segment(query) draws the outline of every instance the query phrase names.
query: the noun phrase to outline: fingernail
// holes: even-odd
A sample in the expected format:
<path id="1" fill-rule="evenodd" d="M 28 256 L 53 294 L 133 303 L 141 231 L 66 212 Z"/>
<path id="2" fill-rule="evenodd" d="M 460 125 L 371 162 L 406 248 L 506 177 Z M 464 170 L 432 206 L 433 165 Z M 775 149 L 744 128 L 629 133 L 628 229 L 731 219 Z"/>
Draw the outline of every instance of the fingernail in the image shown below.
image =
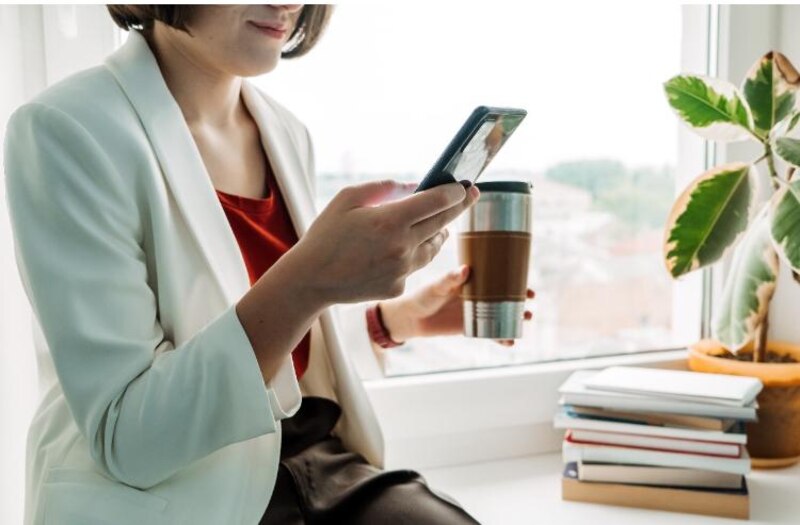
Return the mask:
<path id="1" fill-rule="evenodd" d="M 467 190 L 472 186 L 472 182 L 468 180 L 462 180 L 458 182 Z"/>

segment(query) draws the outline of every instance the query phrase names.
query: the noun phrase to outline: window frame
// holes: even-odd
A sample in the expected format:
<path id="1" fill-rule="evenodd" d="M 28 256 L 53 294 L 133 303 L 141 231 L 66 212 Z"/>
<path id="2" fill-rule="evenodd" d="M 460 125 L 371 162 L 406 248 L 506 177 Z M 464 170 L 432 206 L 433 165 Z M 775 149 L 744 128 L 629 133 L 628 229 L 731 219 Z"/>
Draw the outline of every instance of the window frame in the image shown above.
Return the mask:
<path id="1" fill-rule="evenodd" d="M 672 283 L 673 293 L 672 310 L 673 332 L 681 334 L 694 333 L 701 337 L 710 335 L 710 321 L 712 313 L 712 297 L 721 292 L 721 281 L 720 272 L 714 274 L 708 269 L 685 277 Z M 696 5 L 682 7 L 683 31 L 681 47 L 681 71 L 702 74 L 710 74 L 712 65 L 716 68 L 719 13 L 720 6 Z M 679 127 L 677 117 L 675 121 L 678 147 L 678 160 L 675 171 L 676 175 L 675 196 L 704 168 L 713 164 L 715 151 L 712 144 L 708 144 L 683 126 Z M 361 378 L 377 386 L 381 380 L 406 377 L 402 375 L 385 376 L 382 365 L 371 351 L 359 349 L 352 352 L 351 357 Z M 623 359 L 628 355 L 653 354 L 675 350 L 675 348 L 652 348 L 627 353 L 599 355 L 584 358 L 570 357 L 563 361 L 580 361 L 597 357 L 619 357 Z M 501 375 L 504 368 L 548 363 L 552 361 L 533 361 L 529 363 L 489 365 L 482 370 L 497 369 Z M 456 373 L 461 369 L 449 370 L 434 370 L 417 374 L 432 377 Z M 536 305 L 534 300 L 531 305 L 535 311 Z M 697 53 L 696 49 L 703 49 L 703 53 Z"/>
<path id="2" fill-rule="evenodd" d="M 572 371 L 609 366 L 640 366 L 686 368 L 685 349 L 524 365 L 510 367 L 369 380 L 364 384 L 384 430 L 389 467 L 431 468 L 555 452 L 561 448 L 562 432 L 552 429 L 552 417 L 557 409 L 557 388 Z M 790 57 L 800 54 L 800 36 L 792 29 L 800 19 L 800 7 L 788 5 L 683 5 L 682 71 L 706 74 L 735 81 L 742 78 L 753 62 L 768 49 L 779 49 Z M 752 149 L 747 143 L 713 144 L 701 140 L 685 127 L 680 126 L 676 193 L 698 174 L 698 168 L 738 160 L 754 158 Z M 720 298 L 731 255 L 721 263 L 701 272 L 695 285 L 702 288 L 702 302 L 692 315 L 701 322 L 700 337 L 710 337 L 715 301 Z M 682 302 L 679 298 L 674 301 L 674 308 Z M 747 33 L 747 39 L 735 37 Z"/>
<path id="3" fill-rule="evenodd" d="M 685 349 L 667 349 L 625 354 L 459 371 L 447 371 L 414 376 L 370 377 L 365 380 L 365 387 L 384 432 L 388 467 L 430 468 L 554 452 L 560 449 L 563 433 L 552 428 L 552 418 L 558 408 L 558 388 L 573 371 L 611 366 L 637 366 L 685 368 Z M 719 55 L 721 23 L 729 23 L 729 6 L 691 5 L 682 7 L 682 71 L 707 74 L 715 72 Z M 721 293 L 721 275 L 708 269 L 674 283 L 673 317 L 679 326 L 696 326 L 699 337 L 709 336 L 713 302 Z M 716 150 L 684 126 L 679 126 L 676 195 L 699 171 L 715 163 L 719 156 Z"/>

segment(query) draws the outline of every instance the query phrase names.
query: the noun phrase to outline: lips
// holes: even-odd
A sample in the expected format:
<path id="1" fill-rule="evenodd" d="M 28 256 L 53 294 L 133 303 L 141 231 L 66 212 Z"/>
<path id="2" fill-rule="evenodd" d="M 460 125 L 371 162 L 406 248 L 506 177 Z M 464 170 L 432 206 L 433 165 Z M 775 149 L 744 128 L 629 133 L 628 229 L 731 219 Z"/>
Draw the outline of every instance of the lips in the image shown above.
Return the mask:
<path id="1" fill-rule="evenodd" d="M 251 21 L 250 23 L 260 28 L 265 29 L 270 29 L 274 31 L 285 32 L 288 28 L 288 26 L 275 22 L 276 23 L 270 22 L 255 22 Z"/>
<path id="2" fill-rule="evenodd" d="M 272 36 L 276 36 L 281 37 L 286 34 L 290 26 L 277 22 L 256 22 L 250 21 L 249 23 L 257 29 Z"/>

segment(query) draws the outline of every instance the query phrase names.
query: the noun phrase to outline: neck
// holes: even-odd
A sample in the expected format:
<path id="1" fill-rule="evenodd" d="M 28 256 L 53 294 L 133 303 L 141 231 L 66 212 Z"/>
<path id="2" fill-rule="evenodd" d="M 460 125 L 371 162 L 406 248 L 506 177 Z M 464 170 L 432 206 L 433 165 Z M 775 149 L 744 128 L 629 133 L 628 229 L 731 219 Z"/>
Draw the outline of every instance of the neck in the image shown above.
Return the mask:
<path id="1" fill-rule="evenodd" d="M 193 56 L 191 52 L 164 31 L 160 24 L 156 24 L 152 31 L 142 33 L 154 54 L 166 84 L 179 106 L 189 127 L 211 126 L 217 128 L 233 125 L 242 115 L 244 108 L 241 98 L 241 86 L 242 78 L 211 67 L 199 57 Z"/>

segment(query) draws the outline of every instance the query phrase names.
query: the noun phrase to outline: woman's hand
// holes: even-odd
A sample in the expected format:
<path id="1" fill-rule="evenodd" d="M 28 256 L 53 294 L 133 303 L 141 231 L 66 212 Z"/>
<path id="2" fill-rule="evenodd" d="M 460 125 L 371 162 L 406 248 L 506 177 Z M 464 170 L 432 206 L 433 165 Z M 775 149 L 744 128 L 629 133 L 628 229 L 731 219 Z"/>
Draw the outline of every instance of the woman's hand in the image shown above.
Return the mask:
<path id="1" fill-rule="evenodd" d="M 397 297 L 404 291 L 406 277 L 412 272 L 428 264 L 439 251 L 447 235 L 443 228 L 477 200 L 479 193 L 476 187 L 466 191 L 461 184 L 455 183 L 439 186 L 410 196 L 414 186 L 387 180 L 348 187 L 338 193 L 294 247 L 265 272 L 237 304 L 236 312 L 255 352 L 262 374 L 266 381 L 273 377 L 285 359 L 286 354 L 297 345 L 313 321 L 323 309 L 333 304 Z"/>
<path id="2" fill-rule="evenodd" d="M 467 280 L 469 273 L 469 266 L 463 265 L 456 270 L 445 275 L 438 280 L 409 294 L 380 302 L 382 318 L 392 340 L 399 342 L 415 337 L 459 334 L 463 333 L 463 302 L 460 296 L 461 287 Z M 514 344 L 514 340 L 496 340 L 499 344 L 510 346 Z M 532 320 L 532 313 L 525 310 L 524 320 Z M 529 289 L 526 294 L 529 299 L 534 297 L 534 291 Z"/>
<path id="3" fill-rule="evenodd" d="M 474 186 L 467 190 L 459 183 L 447 184 L 411 195 L 414 186 L 387 180 L 348 187 L 339 192 L 314 222 L 304 236 L 286 256 L 292 266 L 299 282 L 303 283 L 307 301 L 318 306 L 397 297 L 403 293 L 407 276 L 430 262 L 439 251 L 447 235 L 445 226 L 475 202 L 480 194 Z"/>

